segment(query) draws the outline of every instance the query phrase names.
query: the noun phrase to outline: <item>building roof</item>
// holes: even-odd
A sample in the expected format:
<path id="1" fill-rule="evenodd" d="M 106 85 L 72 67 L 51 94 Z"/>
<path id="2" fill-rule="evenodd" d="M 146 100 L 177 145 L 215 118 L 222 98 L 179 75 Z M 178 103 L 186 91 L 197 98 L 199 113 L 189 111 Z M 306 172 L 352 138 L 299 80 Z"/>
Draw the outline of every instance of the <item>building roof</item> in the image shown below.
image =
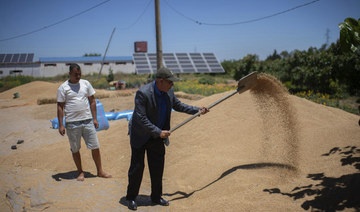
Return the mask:
<path id="1" fill-rule="evenodd" d="M 58 62 L 59 63 L 64 62 L 62 63 L 75 62 L 88 62 L 86 63 L 95 62 L 102 62 L 103 58 L 102 56 L 93 56 L 89 57 L 40 57 L 39 60 L 42 63 L 54 63 Z M 131 56 L 118 56 L 116 57 L 106 56 L 104 62 L 116 62 L 133 61 L 133 57 Z"/>

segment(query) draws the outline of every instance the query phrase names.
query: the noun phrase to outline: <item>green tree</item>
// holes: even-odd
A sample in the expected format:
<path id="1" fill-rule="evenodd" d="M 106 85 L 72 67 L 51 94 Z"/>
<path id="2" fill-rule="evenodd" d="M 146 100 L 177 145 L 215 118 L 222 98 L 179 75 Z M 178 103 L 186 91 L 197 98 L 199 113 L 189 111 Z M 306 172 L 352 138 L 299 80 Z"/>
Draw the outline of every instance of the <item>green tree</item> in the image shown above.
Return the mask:
<path id="1" fill-rule="evenodd" d="M 327 49 L 322 46 L 318 49 L 315 47 L 309 47 L 308 50 L 295 50 L 289 53 L 284 51 L 279 55 L 284 55 L 280 59 L 259 61 L 257 55 L 248 55 L 242 59 L 238 60 L 226 61 L 222 63 L 223 67 L 227 73 L 233 73 L 234 79 L 238 80 L 242 77 L 254 71 L 267 73 L 276 77 L 285 84 L 291 93 L 295 93 L 301 91 L 313 90 L 315 92 L 325 93 L 333 95 L 337 97 L 343 97 L 349 95 L 360 95 L 360 56 L 352 52 L 345 53 L 341 51 L 340 40 L 335 43 L 330 44 Z"/>
<path id="2" fill-rule="evenodd" d="M 114 76 L 112 68 L 110 66 L 109 71 L 109 73 L 106 79 L 108 82 L 114 81 Z"/>
<path id="3" fill-rule="evenodd" d="M 339 23 L 340 33 L 340 39 L 341 47 L 344 52 L 348 52 L 351 51 L 355 53 L 356 51 L 359 55 L 360 53 L 360 19 L 357 20 L 353 18 L 346 18 L 343 23 Z"/>
<path id="4" fill-rule="evenodd" d="M 234 75 L 236 70 L 238 66 L 238 61 L 236 60 L 224 60 L 221 64 L 226 74 L 233 76 Z"/>
<path id="5" fill-rule="evenodd" d="M 266 59 L 267 60 L 274 60 L 281 59 L 281 57 L 277 52 L 275 48 L 273 54 L 268 56 Z"/>
<path id="6" fill-rule="evenodd" d="M 248 74 L 257 70 L 257 68 L 256 66 L 259 60 L 257 55 L 255 55 L 249 54 L 240 61 L 239 65 L 236 69 L 234 74 L 234 78 L 235 80 L 239 80 L 244 76 L 248 75 Z"/>
<path id="7" fill-rule="evenodd" d="M 284 58 L 288 58 L 290 55 L 286 50 L 284 52 L 283 50 L 280 54 L 281 57 Z"/>

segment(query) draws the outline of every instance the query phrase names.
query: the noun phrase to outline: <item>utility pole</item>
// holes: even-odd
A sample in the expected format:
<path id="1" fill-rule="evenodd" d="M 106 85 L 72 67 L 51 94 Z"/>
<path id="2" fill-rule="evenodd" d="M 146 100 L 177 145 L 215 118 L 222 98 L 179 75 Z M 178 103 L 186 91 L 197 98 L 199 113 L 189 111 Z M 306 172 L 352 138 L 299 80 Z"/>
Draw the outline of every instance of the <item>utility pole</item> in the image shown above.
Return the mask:
<path id="1" fill-rule="evenodd" d="M 330 46 L 327 44 L 329 44 L 330 34 L 330 30 L 328 27 L 326 30 L 326 36 L 325 34 L 326 38 L 326 46 Z"/>
<path id="2" fill-rule="evenodd" d="M 160 7 L 159 0 L 155 0 L 155 15 L 156 33 L 156 39 L 157 57 L 157 70 L 163 66 L 162 63 L 163 56 L 162 55 L 162 47 L 161 32 L 161 28 L 160 11 Z"/>
<path id="3" fill-rule="evenodd" d="M 112 39 L 113 35 L 115 31 L 115 26 L 114 28 L 111 35 L 106 49 L 103 57 L 100 70 L 98 76 L 97 80 L 99 80 L 103 66 L 104 62 L 108 49 L 110 45 L 110 43 Z"/>

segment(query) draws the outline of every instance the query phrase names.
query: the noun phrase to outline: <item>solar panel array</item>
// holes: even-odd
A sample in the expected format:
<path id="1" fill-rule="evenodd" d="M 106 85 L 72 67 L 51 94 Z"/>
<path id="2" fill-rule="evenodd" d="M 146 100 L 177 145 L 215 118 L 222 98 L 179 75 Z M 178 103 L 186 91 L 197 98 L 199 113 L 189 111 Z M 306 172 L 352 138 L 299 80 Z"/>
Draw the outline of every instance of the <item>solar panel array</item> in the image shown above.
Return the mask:
<path id="1" fill-rule="evenodd" d="M 22 53 L 20 54 L 0 54 L 0 63 L 33 63 L 34 53 Z"/>
<path id="2" fill-rule="evenodd" d="M 175 73 L 221 73 L 225 72 L 224 70 L 213 53 L 163 53 L 163 65 L 171 70 Z M 157 67 L 157 57 L 156 53 L 133 53 L 133 61 L 134 59 L 136 73 L 141 74 L 152 74 L 156 73 Z"/>

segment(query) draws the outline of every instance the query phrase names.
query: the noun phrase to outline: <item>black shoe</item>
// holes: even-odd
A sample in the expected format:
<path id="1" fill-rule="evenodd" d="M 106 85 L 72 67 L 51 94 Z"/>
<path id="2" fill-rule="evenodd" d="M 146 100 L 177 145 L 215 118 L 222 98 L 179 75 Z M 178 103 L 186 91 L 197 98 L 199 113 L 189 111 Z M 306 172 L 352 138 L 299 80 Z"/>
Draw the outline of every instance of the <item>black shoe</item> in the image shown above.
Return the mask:
<path id="1" fill-rule="evenodd" d="M 169 206 L 169 201 L 166 200 L 162 198 L 161 198 L 157 201 L 152 201 L 153 203 L 158 204 L 162 206 Z"/>
<path id="2" fill-rule="evenodd" d="M 128 208 L 131 210 L 137 210 L 137 205 L 135 201 L 133 200 L 128 200 Z"/>

